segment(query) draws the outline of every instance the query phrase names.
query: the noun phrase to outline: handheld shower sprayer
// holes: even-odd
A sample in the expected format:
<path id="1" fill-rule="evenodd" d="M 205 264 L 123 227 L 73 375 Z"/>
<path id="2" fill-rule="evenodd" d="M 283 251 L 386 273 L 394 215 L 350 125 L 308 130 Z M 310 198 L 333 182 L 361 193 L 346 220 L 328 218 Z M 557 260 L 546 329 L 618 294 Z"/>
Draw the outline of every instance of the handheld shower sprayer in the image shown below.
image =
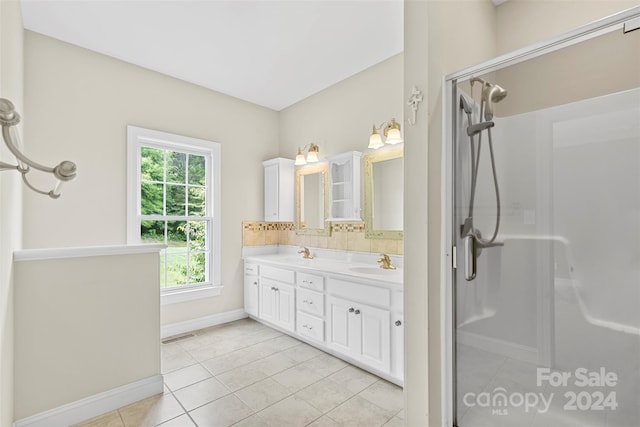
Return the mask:
<path id="1" fill-rule="evenodd" d="M 496 241 L 500 226 L 501 210 L 500 197 L 493 148 L 491 129 L 496 124 L 493 122 L 494 112 L 493 104 L 501 101 L 507 96 L 507 92 L 504 88 L 480 78 L 475 77 L 470 80 L 472 96 L 474 83 L 478 82 L 482 84 L 479 118 L 479 122 L 474 124 L 473 119 L 474 114 L 473 107 L 473 99 L 469 99 L 461 93 L 459 107 L 467 116 L 467 133 L 470 141 L 471 161 L 471 187 L 468 216 L 461 226 L 460 236 L 463 241 L 463 248 L 465 256 L 464 269 L 465 280 L 470 281 L 476 277 L 477 259 L 482 249 L 496 246 L 500 246 L 504 244 Z M 496 200 L 496 210 L 497 210 L 495 227 L 492 236 L 488 239 L 483 239 L 480 231 L 474 227 L 474 206 L 480 160 L 480 154 L 482 139 L 482 132 L 487 130 L 491 164 Z M 477 134 L 477 153 L 475 140 Z"/>
<path id="2" fill-rule="evenodd" d="M 499 102 L 504 99 L 507 95 L 507 91 L 498 85 L 494 85 L 486 86 L 483 90 L 483 100 L 486 104 L 484 116 L 485 120 L 489 121 L 493 119 L 494 113 L 493 108 L 493 104 Z"/>

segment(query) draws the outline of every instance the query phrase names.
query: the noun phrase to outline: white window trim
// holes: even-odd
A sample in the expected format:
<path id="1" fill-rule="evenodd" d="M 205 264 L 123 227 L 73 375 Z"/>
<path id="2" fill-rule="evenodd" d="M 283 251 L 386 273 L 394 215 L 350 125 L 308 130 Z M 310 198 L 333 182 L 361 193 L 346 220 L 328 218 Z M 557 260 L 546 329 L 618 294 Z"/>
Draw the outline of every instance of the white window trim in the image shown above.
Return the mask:
<path id="1" fill-rule="evenodd" d="M 211 297 L 219 295 L 222 289 L 221 278 L 221 147 L 220 143 L 143 128 L 128 125 L 127 131 L 127 244 L 140 244 L 139 218 L 140 214 L 138 201 L 141 197 L 140 173 L 141 160 L 139 155 L 141 146 L 155 146 L 165 148 L 174 147 L 178 150 L 206 153 L 211 155 L 211 169 L 213 173 L 209 175 L 211 190 L 211 225 L 213 236 L 211 243 L 211 264 L 213 269 L 212 284 L 195 288 L 179 289 L 160 291 L 162 305 L 184 302 L 190 300 Z"/>

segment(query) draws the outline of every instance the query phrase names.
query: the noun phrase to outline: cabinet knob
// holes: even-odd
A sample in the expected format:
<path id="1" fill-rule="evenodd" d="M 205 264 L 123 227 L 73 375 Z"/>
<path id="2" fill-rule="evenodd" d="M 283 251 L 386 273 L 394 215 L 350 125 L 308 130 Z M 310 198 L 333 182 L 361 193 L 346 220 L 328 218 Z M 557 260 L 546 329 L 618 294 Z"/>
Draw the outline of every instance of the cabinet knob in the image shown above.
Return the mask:
<path id="1" fill-rule="evenodd" d="M 356 315 L 359 315 L 360 314 L 360 310 L 358 309 L 356 309 L 355 312 Z"/>
<path id="2" fill-rule="evenodd" d="M 399 320 L 398 319 L 395 323 L 396 326 L 401 326 L 402 324 L 403 323 Z"/>
<path id="3" fill-rule="evenodd" d="M 354 308 L 352 307 L 347 310 L 350 312 L 354 312 Z"/>
<path id="4" fill-rule="evenodd" d="M 259 284 L 257 283 L 259 282 L 255 281 L 254 280 L 253 285 L 257 285 L 256 286 Z"/>

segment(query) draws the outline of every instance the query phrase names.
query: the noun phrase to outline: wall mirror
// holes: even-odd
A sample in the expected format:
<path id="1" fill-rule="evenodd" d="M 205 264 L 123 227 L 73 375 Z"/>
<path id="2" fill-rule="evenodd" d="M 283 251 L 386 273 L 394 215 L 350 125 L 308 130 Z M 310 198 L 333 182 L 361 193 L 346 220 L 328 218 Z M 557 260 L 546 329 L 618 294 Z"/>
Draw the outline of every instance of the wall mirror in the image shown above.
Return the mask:
<path id="1" fill-rule="evenodd" d="M 403 167 L 403 147 L 393 147 L 393 148 L 364 155 L 365 223 L 365 237 L 371 239 L 403 239 L 403 198 L 404 194 Z"/>
<path id="2" fill-rule="evenodd" d="M 309 165 L 296 169 L 295 200 L 296 201 L 295 224 L 297 234 L 308 235 L 326 236 L 330 235 L 330 225 L 327 220 L 329 212 L 328 191 L 328 166 L 325 162 L 316 164 Z"/>

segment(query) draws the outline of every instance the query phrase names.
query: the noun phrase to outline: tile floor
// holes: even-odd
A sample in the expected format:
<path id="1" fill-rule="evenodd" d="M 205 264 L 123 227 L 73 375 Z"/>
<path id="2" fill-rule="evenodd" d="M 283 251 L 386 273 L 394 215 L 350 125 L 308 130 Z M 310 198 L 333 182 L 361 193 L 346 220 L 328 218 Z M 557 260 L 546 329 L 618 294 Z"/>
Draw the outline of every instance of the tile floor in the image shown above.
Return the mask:
<path id="1" fill-rule="evenodd" d="M 79 424 L 83 427 L 135 427 L 160 425 L 164 427 L 273 426 L 279 427 L 298 426 L 361 426 L 370 427 L 379 426 L 394 427 L 403 425 L 403 396 L 401 388 L 304 343 L 249 319 L 238 321 L 198 331 L 194 337 L 162 345 L 162 369 L 165 381 L 164 393 Z"/>

